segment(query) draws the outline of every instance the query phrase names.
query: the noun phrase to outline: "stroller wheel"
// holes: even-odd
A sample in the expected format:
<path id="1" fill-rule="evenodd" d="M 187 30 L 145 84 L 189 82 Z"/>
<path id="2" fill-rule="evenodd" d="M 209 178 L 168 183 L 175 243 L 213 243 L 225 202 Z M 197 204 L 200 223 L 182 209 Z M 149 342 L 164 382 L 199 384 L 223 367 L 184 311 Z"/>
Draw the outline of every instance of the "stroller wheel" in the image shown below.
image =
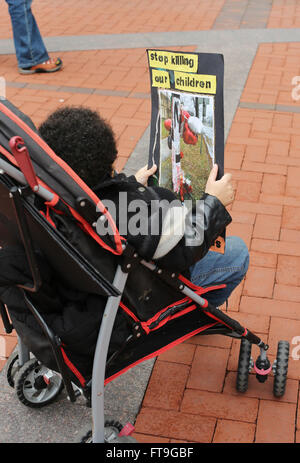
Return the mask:
<path id="1" fill-rule="evenodd" d="M 288 368 L 289 354 L 289 341 L 279 341 L 278 343 L 277 354 L 276 359 L 273 366 L 274 374 L 273 393 L 275 397 L 281 397 L 284 395 L 286 386 Z"/>
<path id="2" fill-rule="evenodd" d="M 63 388 L 63 381 L 61 377 L 41 364 L 35 359 L 31 359 L 23 365 L 17 373 L 15 379 L 15 386 L 18 398 L 26 406 L 34 408 L 40 408 L 52 402 L 56 398 Z"/>
<path id="3" fill-rule="evenodd" d="M 11 360 L 7 366 L 6 371 L 6 375 L 8 383 L 13 389 L 15 385 L 15 377 L 21 367 L 19 366 L 18 359 L 18 355 L 15 355 Z"/>
<path id="4" fill-rule="evenodd" d="M 252 344 L 247 340 L 243 338 L 241 341 L 238 365 L 236 384 L 236 389 L 240 392 L 246 392 L 248 388 L 248 382 L 249 374 L 251 367 L 251 352 Z"/>
<path id="5" fill-rule="evenodd" d="M 105 443 L 108 443 L 115 440 L 118 436 L 123 427 L 122 424 L 114 420 L 106 420 L 104 426 L 104 435 Z M 83 431 L 82 431 L 79 443 L 93 443 L 92 436 L 93 438 L 93 433 L 92 429 L 88 428 Z"/>
<path id="6" fill-rule="evenodd" d="M 88 428 L 90 429 L 86 429 L 83 433 L 82 431 L 82 436 L 80 438 L 79 443 L 93 443 L 92 438 L 92 433 L 93 435 L 92 429 Z"/>
<path id="7" fill-rule="evenodd" d="M 135 443 L 137 442 L 133 437 L 124 435 L 125 436 L 119 436 L 119 434 L 123 428 L 122 424 L 114 420 L 106 420 L 104 427 L 104 443 Z M 81 433 L 81 437 L 78 443 L 93 443 L 93 432 L 91 428 L 85 428 L 85 430 Z"/>

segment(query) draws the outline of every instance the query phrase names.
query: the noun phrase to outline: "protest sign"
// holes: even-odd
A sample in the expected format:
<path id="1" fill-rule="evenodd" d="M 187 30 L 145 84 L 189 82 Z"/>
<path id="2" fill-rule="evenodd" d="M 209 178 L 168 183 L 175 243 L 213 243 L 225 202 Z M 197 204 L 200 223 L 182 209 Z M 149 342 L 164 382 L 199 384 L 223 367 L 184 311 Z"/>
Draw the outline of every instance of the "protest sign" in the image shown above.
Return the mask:
<path id="1" fill-rule="evenodd" d="M 151 101 L 152 105 L 149 156 L 149 168 L 155 163 L 158 167 L 154 181 L 160 186 L 172 190 L 181 202 L 194 204 L 202 198 L 207 180 L 213 164 L 218 164 L 218 179 L 224 174 L 224 112 L 223 97 L 224 63 L 223 56 L 219 54 L 186 52 L 151 49 L 147 49 L 151 86 Z M 225 233 L 216 240 L 212 249 L 224 253 Z"/>

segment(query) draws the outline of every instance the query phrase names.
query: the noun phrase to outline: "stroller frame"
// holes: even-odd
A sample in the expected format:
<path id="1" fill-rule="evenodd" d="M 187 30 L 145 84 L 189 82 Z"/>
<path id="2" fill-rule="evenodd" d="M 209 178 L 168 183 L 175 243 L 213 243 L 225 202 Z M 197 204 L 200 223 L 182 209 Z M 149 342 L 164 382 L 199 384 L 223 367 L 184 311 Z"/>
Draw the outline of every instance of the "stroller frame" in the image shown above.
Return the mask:
<path id="1" fill-rule="evenodd" d="M 142 260 L 131 246 L 126 244 L 112 284 L 110 290 L 99 332 L 93 362 L 92 380 L 87 386 L 91 392 L 91 401 L 93 425 L 92 438 L 93 443 L 106 443 L 105 436 L 104 401 L 105 372 L 108 349 L 115 319 L 126 283 L 129 274 L 136 264 L 140 263 L 156 274 L 168 284 L 192 300 L 210 317 L 217 322 L 213 327 L 206 330 L 204 334 L 220 334 L 240 339 L 245 339 L 251 344 L 257 345 L 260 350 L 260 369 L 256 374 L 265 380 L 267 368 L 269 364 L 267 357 L 268 346 L 257 336 L 224 313 L 219 309 L 212 306 L 208 301 L 197 294 L 177 274 L 166 271 L 158 267 L 153 263 Z M 41 284 L 40 274 L 33 250 L 32 240 L 28 226 L 24 209 L 27 194 L 33 191 L 47 201 L 52 198 L 52 193 L 42 186 L 33 188 L 28 173 L 22 169 L 25 175 L 16 168 L 0 158 L 0 182 L 7 174 L 20 184 L 20 187 L 13 187 L 9 189 L 9 197 L 13 204 L 18 227 L 32 275 L 33 285 L 20 287 L 23 292 L 27 307 L 32 313 L 50 342 L 57 363 L 58 371 L 61 375 L 67 391 L 70 401 L 74 402 L 79 393 L 89 396 L 89 390 L 81 391 L 79 387 L 71 382 L 60 348 L 61 342 L 47 325 L 30 299 L 30 293 L 37 291 Z M 29 358 L 30 353 L 18 335 L 19 365 L 23 365 Z M 5 329 L 9 333 L 13 328 L 9 320 L 5 306 L 1 302 L 0 311 Z M 116 438 L 113 442 L 126 442 L 126 436 Z"/>

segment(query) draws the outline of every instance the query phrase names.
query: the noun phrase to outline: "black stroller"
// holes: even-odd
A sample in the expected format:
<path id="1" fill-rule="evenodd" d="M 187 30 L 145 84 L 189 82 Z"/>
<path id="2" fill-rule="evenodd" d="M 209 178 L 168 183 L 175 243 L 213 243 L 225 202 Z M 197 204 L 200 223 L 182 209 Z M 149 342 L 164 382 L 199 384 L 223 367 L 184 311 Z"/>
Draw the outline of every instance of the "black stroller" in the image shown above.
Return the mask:
<path id="1" fill-rule="evenodd" d="M 280 398 L 285 393 L 289 354 L 289 342 L 279 341 L 276 361 L 271 365 L 267 357 L 268 346 L 258 337 L 203 298 L 204 294 L 221 287 L 202 288 L 194 285 L 182 275 L 159 268 L 153 261 L 144 261 L 119 233 L 112 218 L 99 199 L 65 163 L 55 155 L 40 137 L 31 120 L 5 99 L 0 104 L 0 269 L 6 271 L 12 262 L 14 270 L 18 269 L 11 279 L 6 274 L 7 284 L 1 283 L 0 309 L 3 323 L 8 334 L 15 328 L 18 338 L 18 355 L 7 365 L 7 381 L 14 387 L 21 402 L 30 407 L 41 407 L 53 401 L 64 386 L 72 403 L 80 393 L 86 398 L 87 406 L 92 406 L 92 421 L 90 430 L 82 437 L 82 442 L 132 442 L 131 430 L 115 421 L 104 421 L 104 388 L 106 384 L 140 362 L 155 356 L 199 333 L 223 335 L 241 339 L 236 386 L 239 392 L 247 391 L 249 373 L 253 367 L 259 381 L 264 382 L 272 370 L 274 375 L 273 390 L 275 396 Z M 153 306 L 147 297 L 142 298 L 140 294 L 147 294 L 147 281 L 155 282 L 160 295 L 159 304 Z M 99 236 L 94 228 L 98 220 L 106 221 L 114 233 L 105 237 Z M 256 344 L 261 352 L 254 363 L 251 356 L 252 344 Z"/>

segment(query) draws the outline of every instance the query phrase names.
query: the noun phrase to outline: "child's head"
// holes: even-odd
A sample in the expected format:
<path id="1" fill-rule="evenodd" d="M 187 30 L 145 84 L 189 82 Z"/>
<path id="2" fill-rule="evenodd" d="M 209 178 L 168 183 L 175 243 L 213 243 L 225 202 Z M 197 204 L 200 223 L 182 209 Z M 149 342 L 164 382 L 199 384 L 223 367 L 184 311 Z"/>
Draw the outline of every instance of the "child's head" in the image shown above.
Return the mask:
<path id="1" fill-rule="evenodd" d="M 109 124 L 101 118 L 98 113 L 88 108 L 82 107 L 64 107 L 55 111 L 43 122 L 39 128 L 40 135 L 55 153 L 56 155 L 60 157 L 91 187 L 96 186 L 104 178 L 111 175 L 113 170 L 113 164 L 117 156 L 117 151 L 115 138 L 112 130 Z"/>

